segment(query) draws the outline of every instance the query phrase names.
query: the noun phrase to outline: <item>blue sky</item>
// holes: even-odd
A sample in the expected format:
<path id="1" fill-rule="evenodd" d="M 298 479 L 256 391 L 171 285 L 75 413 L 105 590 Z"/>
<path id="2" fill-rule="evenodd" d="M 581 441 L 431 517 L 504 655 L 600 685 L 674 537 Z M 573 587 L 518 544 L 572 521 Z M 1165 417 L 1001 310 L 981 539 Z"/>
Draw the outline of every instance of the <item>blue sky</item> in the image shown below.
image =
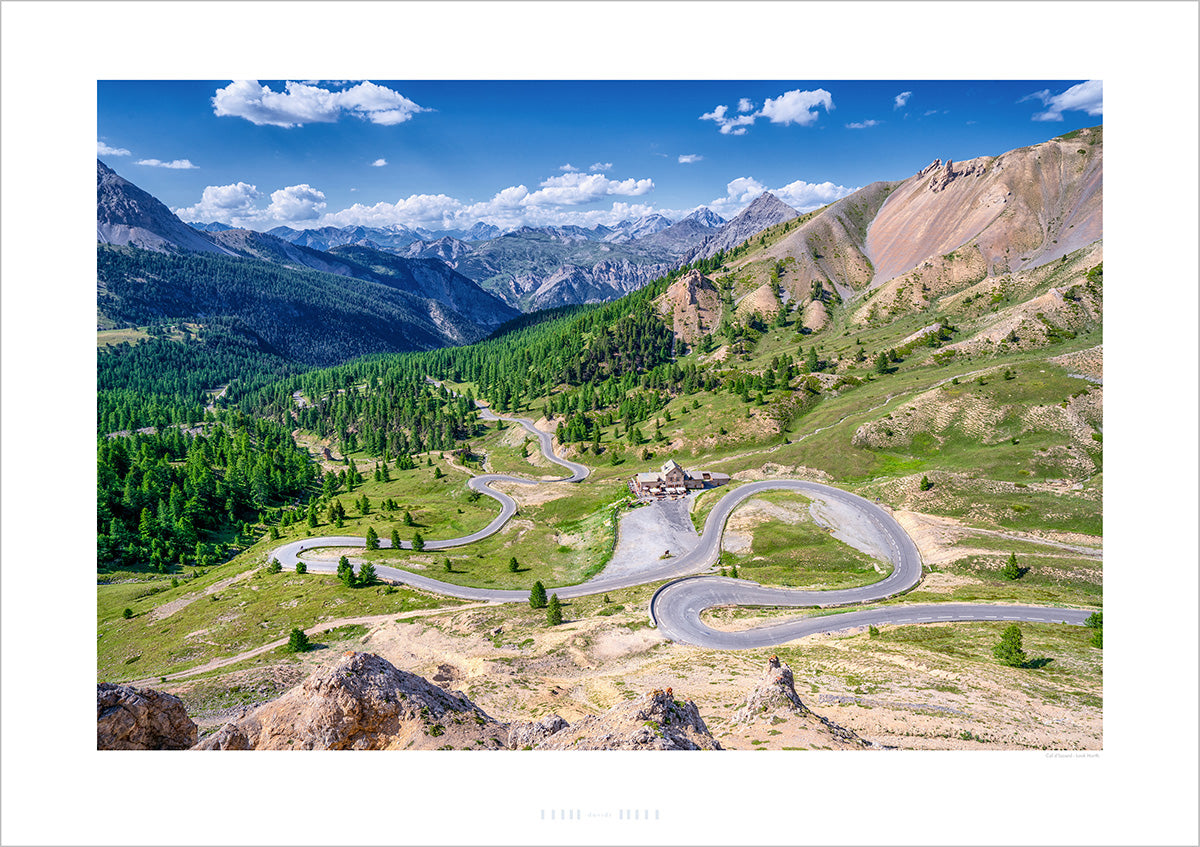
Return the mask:
<path id="1" fill-rule="evenodd" d="M 119 173 L 159 198 L 187 221 L 218 221 L 247 227 L 402 224 L 436 229 L 465 228 L 481 220 L 506 228 L 524 224 L 609 224 L 657 211 L 675 219 L 704 204 L 729 218 L 765 189 L 802 211 L 818 207 L 872 181 L 905 179 L 935 158 L 960 160 L 999 153 L 1102 121 L 1102 83 L 1083 80 L 969 81 L 338 81 L 100 81 L 97 86 L 98 156 Z"/>

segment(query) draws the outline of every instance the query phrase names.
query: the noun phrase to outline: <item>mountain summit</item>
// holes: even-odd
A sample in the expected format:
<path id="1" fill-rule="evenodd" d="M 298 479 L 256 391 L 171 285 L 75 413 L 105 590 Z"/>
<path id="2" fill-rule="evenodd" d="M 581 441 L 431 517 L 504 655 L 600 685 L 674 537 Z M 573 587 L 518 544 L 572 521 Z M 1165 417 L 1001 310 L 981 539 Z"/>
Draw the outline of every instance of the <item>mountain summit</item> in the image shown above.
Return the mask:
<path id="1" fill-rule="evenodd" d="M 765 192 L 754 199 L 751 204 L 684 258 L 683 264 L 710 257 L 721 251 L 735 247 L 762 230 L 791 219 L 799 217 L 799 213 L 769 192 Z"/>
<path id="2" fill-rule="evenodd" d="M 185 224 L 157 199 L 120 176 L 101 161 L 97 159 L 97 241 L 120 246 L 127 245 L 160 252 L 175 252 L 182 250 L 235 256 L 232 251 L 216 243 L 206 235 Z"/>

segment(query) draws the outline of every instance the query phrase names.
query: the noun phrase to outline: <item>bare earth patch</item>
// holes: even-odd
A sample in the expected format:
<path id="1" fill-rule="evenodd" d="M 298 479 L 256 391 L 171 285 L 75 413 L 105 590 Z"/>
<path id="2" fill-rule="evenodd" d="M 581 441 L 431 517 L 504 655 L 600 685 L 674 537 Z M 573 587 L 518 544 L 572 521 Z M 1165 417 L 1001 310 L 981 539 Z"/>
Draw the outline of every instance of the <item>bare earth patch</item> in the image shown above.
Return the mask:
<path id="1" fill-rule="evenodd" d="M 233 576 L 219 581 L 206 588 L 203 593 L 193 593 L 161 605 L 151 610 L 148 617 L 149 621 L 157 621 L 169 617 L 204 596 L 214 594 L 237 582 L 242 581 L 254 573 L 254 568 Z"/>

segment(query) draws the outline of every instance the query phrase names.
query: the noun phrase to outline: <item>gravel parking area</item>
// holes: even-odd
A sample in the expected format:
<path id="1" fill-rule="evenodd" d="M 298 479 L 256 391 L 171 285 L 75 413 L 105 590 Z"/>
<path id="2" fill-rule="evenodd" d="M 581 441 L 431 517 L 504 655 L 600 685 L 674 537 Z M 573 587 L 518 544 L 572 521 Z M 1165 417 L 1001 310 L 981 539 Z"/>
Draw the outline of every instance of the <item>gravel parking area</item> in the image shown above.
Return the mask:
<path id="1" fill-rule="evenodd" d="M 649 565 L 660 563 L 663 553 L 669 551 L 672 558 L 685 554 L 697 546 L 699 539 L 689 515 L 687 499 L 656 501 L 623 514 L 620 521 L 616 547 L 612 558 L 604 571 L 605 578 L 637 573 Z"/>

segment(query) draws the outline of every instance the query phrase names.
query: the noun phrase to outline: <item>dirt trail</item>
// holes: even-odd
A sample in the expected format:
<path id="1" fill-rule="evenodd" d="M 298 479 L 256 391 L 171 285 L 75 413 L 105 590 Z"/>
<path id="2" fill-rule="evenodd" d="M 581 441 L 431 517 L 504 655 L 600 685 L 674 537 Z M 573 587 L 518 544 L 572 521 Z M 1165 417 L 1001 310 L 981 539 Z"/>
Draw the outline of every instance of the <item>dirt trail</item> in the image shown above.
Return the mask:
<path id="1" fill-rule="evenodd" d="M 249 577 L 256 569 L 252 568 L 236 575 L 219 581 L 209 586 L 201 593 L 193 593 L 157 607 L 150 611 L 149 621 L 157 621 L 169 617 L 204 596 L 213 594 Z"/>

